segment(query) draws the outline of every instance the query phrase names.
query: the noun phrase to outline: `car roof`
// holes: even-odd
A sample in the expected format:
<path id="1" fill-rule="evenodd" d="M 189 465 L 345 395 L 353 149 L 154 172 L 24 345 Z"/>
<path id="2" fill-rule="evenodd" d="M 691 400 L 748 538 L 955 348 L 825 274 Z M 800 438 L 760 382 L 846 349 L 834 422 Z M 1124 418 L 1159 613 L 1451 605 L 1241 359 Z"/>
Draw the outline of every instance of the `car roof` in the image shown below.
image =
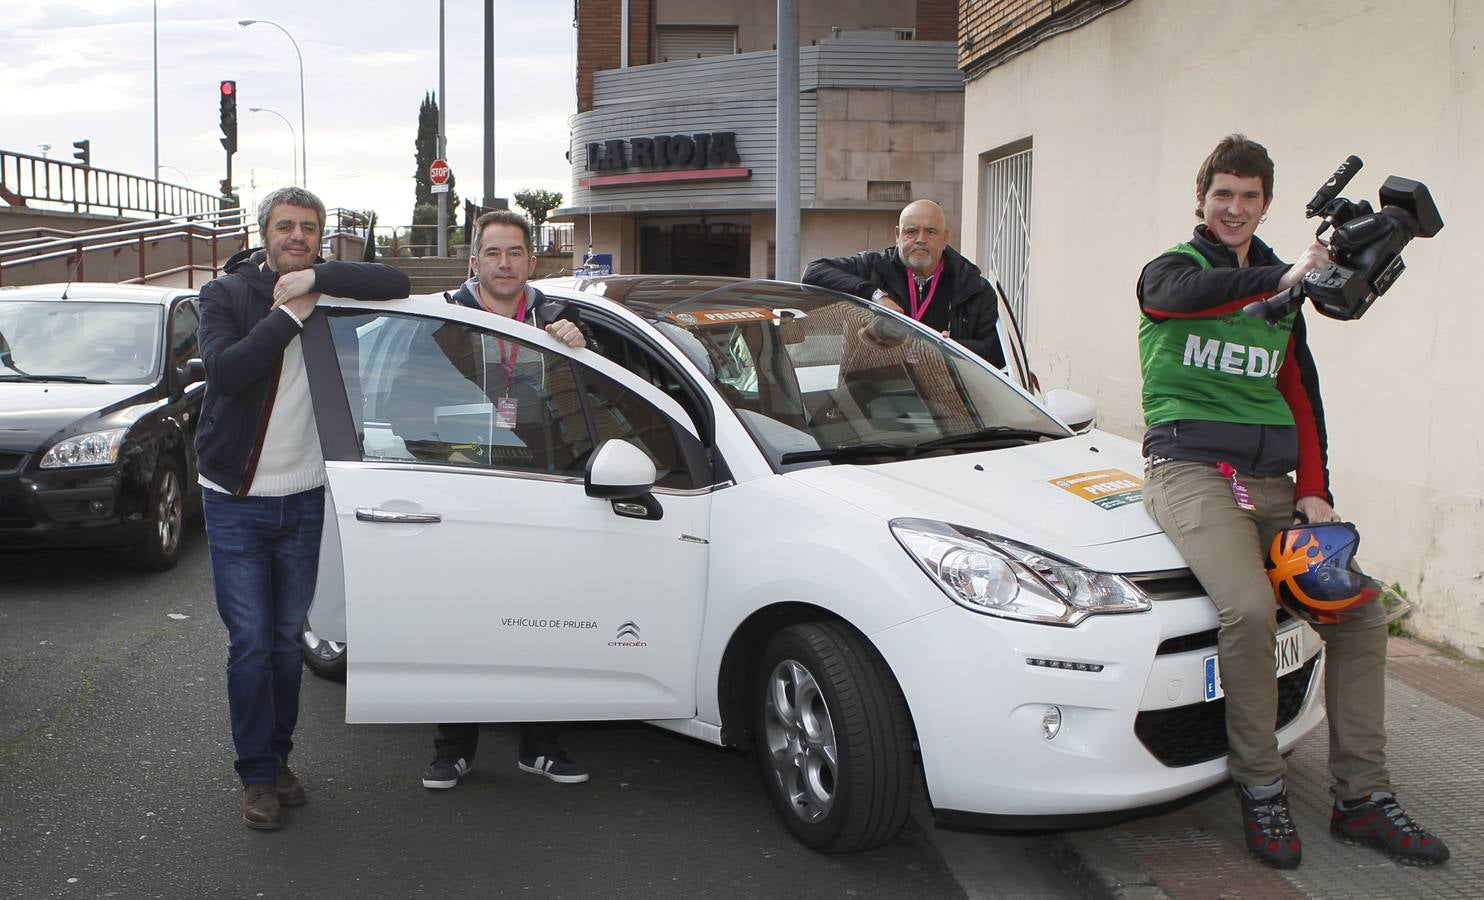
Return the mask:
<path id="1" fill-rule="evenodd" d="M 563 288 L 609 300 L 648 320 L 658 319 L 664 314 L 681 308 L 700 305 L 710 309 L 751 308 L 774 302 L 781 304 L 797 301 L 802 293 L 825 297 L 838 295 L 824 289 L 788 282 L 716 276 L 676 275 L 621 275 L 594 277 L 577 276 L 536 282 L 539 288 Z"/>
<path id="2" fill-rule="evenodd" d="M 74 282 L 70 284 L 58 282 L 49 284 L 0 288 L 0 301 L 24 300 L 65 302 L 70 301 L 93 301 L 100 300 L 165 305 L 180 297 L 197 295 L 197 290 L 188 288 L 93 282 Z M 65 290 L 66 301 L 62 299 Z"/>

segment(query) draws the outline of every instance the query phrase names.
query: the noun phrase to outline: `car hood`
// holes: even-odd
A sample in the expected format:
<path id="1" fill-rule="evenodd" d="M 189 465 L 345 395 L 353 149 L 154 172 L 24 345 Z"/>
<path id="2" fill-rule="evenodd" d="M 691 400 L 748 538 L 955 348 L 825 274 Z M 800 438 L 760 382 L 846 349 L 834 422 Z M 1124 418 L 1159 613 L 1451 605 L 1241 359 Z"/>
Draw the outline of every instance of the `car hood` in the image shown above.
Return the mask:
<path id="1" fill-rule="evenodd" d="M 140 393 L 150 389 L 146 384 L 76 384 L 56 382 L 42 383 L 18 383 L 2 382 L 0 386 L 0 448 L 22 452 L 34 451 L 49 438 L 73 423 L 123 405 Z"/>
<path id="2" fill-rule="evenodd" d="M 884 519 L 907 517 L 932 519 L 974 528 L 1020 541 L 1093 568 L 1124 572 L 1184 568 L 1184 562 L 1142 504 L 1142 457 L 1137 444 L 1111 434 L 1096 432 L 1034 445 L 874 465 L 836 465 L 797 470 L 788 476 Z"/>

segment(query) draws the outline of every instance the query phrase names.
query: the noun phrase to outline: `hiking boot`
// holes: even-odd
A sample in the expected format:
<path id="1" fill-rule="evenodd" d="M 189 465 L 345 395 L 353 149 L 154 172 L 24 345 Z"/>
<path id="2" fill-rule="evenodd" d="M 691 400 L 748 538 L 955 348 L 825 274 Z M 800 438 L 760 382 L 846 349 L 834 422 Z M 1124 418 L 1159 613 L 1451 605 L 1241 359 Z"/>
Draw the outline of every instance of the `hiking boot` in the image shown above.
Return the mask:
<path id="1" fill-rule="evenodd" d="M 1241 804 L 1247 848 L 1256 859 L 1272 867 L 1280 869 L 1293 869 L 1298 867 L 1302 858 L 1301 843 L 1292 820 L 1285 787 L 1280 780 L 1276 785 L 1255 788 L 1238 784 L 1237 793 Z"/>
<path id="2" fill-rule="evenodd" d="M 422 785 L 429 789 L 450 789 L 456 787 L 459 779 L 472 770 L 472 764 L 463 758 L 453 759 L 435 758 L 425 770 L 422 776 Z"/>
<path id="3" fill-rule="evenodd" d="M 581 766 L 570 759 L 559 748 L 548 753 L 538 754 L 521 754 L 518 758 L 518 768 L 524 772 L 541 775 L 557 783 L 580 783 L 588 780 L 589 775 Z"/>
<path id="4" fill-rule="evenodd" d="M 283 822 L 280 804 L 273 784 L 250 784 L 245 787 L 243 798 L 243 821 L 247 827 L 258 830 L 276 830 L 282 827 Z"/>
<path id="5" fill-rule="evenodd" d="M 281 807 L 294 807 L 305 804 L 307 797 L 306 792 L 302 784 L 287 765 L 281 765 L 276 778 L 275 787 L 276 796 Z"/>
<path id="6" fill-rule="evenodd" d="M 1338 800 L 1333 811 L 1330 829 L 1333 836 L 1345 843 L 1373 847 L 1386 853 L 1400 864 L 1412 866 L 1430 866 L 1440 864 L 1449 859 L 1450 851 L 1438 837 L 1427 831 L 1401 808 L 1394 795 L 1388 792 L 1374 792 L 1367 798 L 1346 803 Z"/>

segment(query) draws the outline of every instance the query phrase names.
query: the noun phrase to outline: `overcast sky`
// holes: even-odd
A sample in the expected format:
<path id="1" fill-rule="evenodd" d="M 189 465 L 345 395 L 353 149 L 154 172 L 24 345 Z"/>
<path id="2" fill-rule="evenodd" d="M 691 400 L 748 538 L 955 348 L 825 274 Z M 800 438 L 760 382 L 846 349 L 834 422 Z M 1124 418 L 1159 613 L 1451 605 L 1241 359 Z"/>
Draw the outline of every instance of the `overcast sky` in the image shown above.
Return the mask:
<path id="1" fill-rule="evenodd" d="M 246 202 L 294 180 L 290 130 L 277 115 L 248 112 L 254 106 L 276 110 L 299 131 L 299 65 L 289 39 L 271 25 L 238 26 L 242 18 L 272 19 L 293 35 L 303 55 L 309 187 L 331 207 L 375 208 L 383 224 L 409 224 L 412 215 L 414 152 L 418 108 L 424 94 L 438 88 L 438 0 L 361 0 L 352 4 L 304 0 L 158 0 L 160 179 L 214 193 L 225 172 L 219 120 L 218 83 L 233 78 L 238 84 L 239 149 L 233 160 L 233 179 Z M 74 140 L 89 138 L 94 167 L 148 176 L 153 170 L 152 7 L 150 0 L 0 0 L 0 149 L 41 156 L 40 144 L 51 144 L 50 157 L 71 161 Z M 496 192 L 507 199 L 519 189 L 544 188 L 569 194 L 568 119 L 575 112 L 573 3 L 569 0 L 495 0 Z M 446 0 L 447 155 L 461 196 L 478 201 L 483 182 L 483 3 L 478 0 Z"/>

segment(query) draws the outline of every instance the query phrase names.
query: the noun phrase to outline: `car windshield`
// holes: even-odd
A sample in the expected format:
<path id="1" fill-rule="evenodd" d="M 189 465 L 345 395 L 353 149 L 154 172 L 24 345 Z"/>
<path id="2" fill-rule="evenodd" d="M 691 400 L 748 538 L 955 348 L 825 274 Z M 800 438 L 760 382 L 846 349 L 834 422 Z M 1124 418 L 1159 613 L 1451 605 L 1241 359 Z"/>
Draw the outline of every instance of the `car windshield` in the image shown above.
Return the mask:
<path id="1" fill-rule="evenodd" d="M 0 381 L 66 381 L 100 383 L 148 383 L 156 379 L 161 359 L 162 308 L 152 304 L 103 301 L 0 301 Z"/>
<path id="2" fill-rule="evenodd" d="M 876 306 L 838 294 L 773 284 L 752 283 L 722 288 L 652 312 L 651 323 L 695 363 L 721 393 L 776 467 L 795 463 L 888 461 L 932 453 L 988 449 L 1068 436 L 1061 425 L 960 346 Z"/>

